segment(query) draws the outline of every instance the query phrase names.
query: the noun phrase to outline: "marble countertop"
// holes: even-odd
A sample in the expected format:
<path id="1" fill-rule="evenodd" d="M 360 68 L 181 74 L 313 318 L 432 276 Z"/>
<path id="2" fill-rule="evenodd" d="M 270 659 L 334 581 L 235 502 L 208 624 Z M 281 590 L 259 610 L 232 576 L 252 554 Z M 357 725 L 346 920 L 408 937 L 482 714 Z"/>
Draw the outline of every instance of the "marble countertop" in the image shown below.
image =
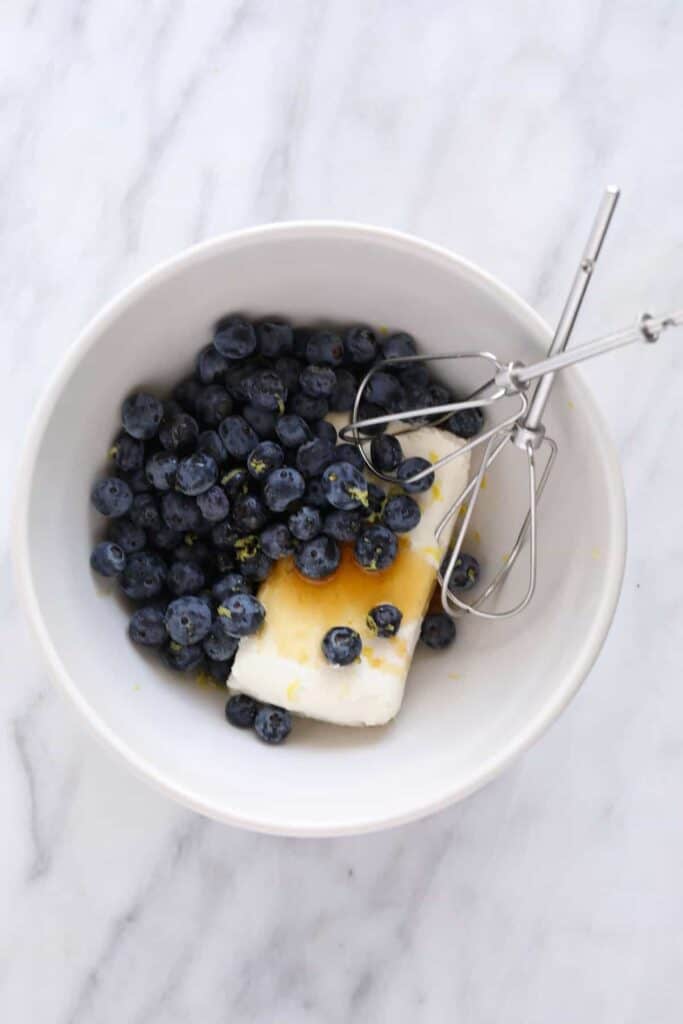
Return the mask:
<path id="1" fill-rule="evenodd" d="M 11 582 L 8 515 L 0 515 L 1 781 L 4 839 L 0 847 L 0 999 L 3 1019 L 18 1024 L 184 1024 L 223 1022 L 383 1021 L 533 1024 L 679 1022 L 683 984 L 683 689 L 681 566 L 683 348 L 671 336 L 654 351 L 629 352 L 586 368 L 622 455 L 629 504 L 630 553 L 621 603 L 604 651 L 581 693 L 551 731 L 503 777 L 469 800 L 427 820 L 386 833 L 333 841 L 297 841 L 247 834 L 197 817 L 149 790 L 92 740 L 48 679 L 20 614 Z M 3 323 L 0 449 L 2 508 L 7 513 L 19 448 L 32 408 L 67 345 L 102 302 L 152 264 L 211 234 L 276 218 L 349 217 L 407 230 L 451 247 L 491 270 L 554 321 L 601 189 L 614 179 L 625 193 L 576 338 L 623 325 L 645 308 L 663 311 L 683 302 L 682 5 L 674 0 L 561 4 L 524 0 L 511 4 L 373 0 L 242 0 L 149 0 L 8 0 L 0 13 L 1 300 Z"/>

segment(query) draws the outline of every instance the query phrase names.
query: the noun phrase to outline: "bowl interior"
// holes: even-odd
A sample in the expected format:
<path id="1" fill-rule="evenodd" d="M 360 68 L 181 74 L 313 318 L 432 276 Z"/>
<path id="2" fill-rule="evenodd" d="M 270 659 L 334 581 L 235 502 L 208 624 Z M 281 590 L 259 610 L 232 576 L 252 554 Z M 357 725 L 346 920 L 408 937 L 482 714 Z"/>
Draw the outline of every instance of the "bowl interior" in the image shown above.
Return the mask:
<path id="1" fill-rule="evenodd" d="M 298 322 L 360 322 L 412 331 L 424 352 L 488 349 L 505 358 L 535 359 L 548 347 L 547 329 L 522 303 L 480 272 L 444 253 L 398 235 L 341 225 L 290 225 L 236 235 L 198 248 L 154 273 L 113 303 L 87 330 L 44 403 L 30 445 L 19 519 L 18 562 L 30 613 L 55 673 L 94 727 L 142 774 L 188 804 L 222 819 L 289 833 L 326 833 L 367 828 L 410 818 L 469 792 L 490 777 L 547 725 L 579 685 L 605 637 L 618 592 L 624 553 L 623 502 L 618 466 L 600 419 L 578 375 L 569 372 L 558 379 L 547 418 L 548 430 L 562 448 L 541 507 L 538 590 L 531 607 L 518 618 L 498 624 L 468 619 L 460 624 L 457 644 L 445 655 L 419 651 L 413 664 L 402 714 L 387 728 L 349 730 L 301 720 L 287 748 L 269 749 L 224 723 L 221 694 L 165 671 L 126 641 L 126 611 L 88 569 L 89 548 L 99 525 L 89 509 L 89 490 L 117 428 L 120 400 L 140 385 L 162 392 L 187 371 L 219 314 L 236 309 L 254 317 L 277 313 Z M 488 567 L 497 567 L 511 543 L 524 502 L 526 479 L 520 455 L 511 447 L 492 474 L 473 524 L 469 547 Z M 443 377 L 466 388 L 482 368 L 444 363 Z M 512 599 L 520 579 L 505 594 Z"/>

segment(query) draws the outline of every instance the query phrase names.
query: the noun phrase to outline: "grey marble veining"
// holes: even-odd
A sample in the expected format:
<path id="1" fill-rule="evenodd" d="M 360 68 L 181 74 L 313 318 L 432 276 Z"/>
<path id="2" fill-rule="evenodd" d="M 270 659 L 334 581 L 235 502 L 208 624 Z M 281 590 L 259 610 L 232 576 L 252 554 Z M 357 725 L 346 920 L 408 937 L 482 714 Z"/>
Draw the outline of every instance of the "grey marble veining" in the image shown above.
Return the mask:
<path id="1" fill-rule="evenodd" d="M 683 898 L 681 565 L 683 349 L 673 337 L 651 352 L 632 352 L 586 368 L 620 449 L 629 499 L 630 551 L 623 596 L 607 645 L 585 688 L 549 734 L 505 775 L 474 798 L 433 818 L 383 834 L 332 841 L 296 841 L 245 834 L 193 816 L 143 786 L 91 740 L 47 679 L 18 608 L 10 576 L 8 515 L 0 515 L 0 773 L 5 841 L 0 846 L 0 1000 L 2 1019 L 22 1024 L 185 1024 L 241 1021 L 401 1022 L 671 1024 L 680 1020 Z M 33 406 L 70 340 L 107 297 L 154 263 L 200 238 L 269 219 L 336 216 L 398 227 L 446 244 L 501 276 L 551 320 L 556 317 L 600 188 L 612 179 L 624 186 L 624 199 L 581 322 L 579 336 L 628 323 L 641 309 L 680 306 L 683 293 L 682 87 L 683 8 L 678 2 L 455 4 L 442 0 L 257 2 L 10 0 L 0 9 L 0 304 L 3 311 L 0 508 L 8 510 L 20 444 Z"/>

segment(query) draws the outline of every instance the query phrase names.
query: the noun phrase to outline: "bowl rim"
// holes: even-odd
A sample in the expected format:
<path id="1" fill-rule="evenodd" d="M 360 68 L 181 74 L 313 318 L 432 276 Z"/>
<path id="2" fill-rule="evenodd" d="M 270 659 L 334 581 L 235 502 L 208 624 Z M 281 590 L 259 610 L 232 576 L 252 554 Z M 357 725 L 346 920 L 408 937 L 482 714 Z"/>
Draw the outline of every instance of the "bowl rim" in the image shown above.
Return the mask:
<path id="1" fill-rule="evenodd" d="M 304 813 L 298 818 L 277 819 L 241 814 L 203 798 L 201 794 L 178 784 L 132 748 L 94 711 L 66 670 L 53 643 L 41 611 L 30 569 L 28 514 L 36 460 L 46 425 L 75 366 L 96 342 L 101 332 L 127 307 L 164 278 L 214 252 L 279 235 L 331 235 L 370 240 L 435 258 L 475 281 L 514 310 L 536 339 L 543 336 L 549 341 L 552 333 L 546 321 L 519 295 L 481 267 L 444 247 L 405 232 L 354 221 L 327 219 L 268 223 L 218 235 L 185 249 L 149 269 L 115 294 L 88 322 L 65 351 L 40 398 L 32 416 L 21 456 L 12 514 L 11 531 L 14 573 L 20 601 L 52 678 L 72 702 L 103 746 L 117 753 L 130 770 L 170 798 L 195 811 L 227 824 L 269 834 L 305 837 L 329 837 L 371 832 L 408 823 L 436 812 L 472 794 L 499 775 L 517 757 L 531 746 L 563 711 L 589 673 L 602 648 L 616 610 L 625 570 L 627 538 L 625 490 L 619 459 L 605 421 L 578 369 L 566 370 L 582 396 L 609 485 L 610 503 L 609 512 L 613 541 L 600 605 L 575 661 L 546 703 L 509 742 L 457 785 L 447 785 L 430 799 L 412 795 L 400 812 L 380 816 L 334 817 L 313 821 Z"/>

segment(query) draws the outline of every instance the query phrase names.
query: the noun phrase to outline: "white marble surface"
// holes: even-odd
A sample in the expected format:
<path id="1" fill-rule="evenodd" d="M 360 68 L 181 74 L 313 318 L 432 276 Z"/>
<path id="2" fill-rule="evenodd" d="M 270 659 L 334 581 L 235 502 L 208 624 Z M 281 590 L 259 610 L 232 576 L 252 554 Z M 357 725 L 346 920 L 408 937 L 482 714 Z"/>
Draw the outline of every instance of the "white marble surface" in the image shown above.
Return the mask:
<path id="1" fill-rule="evenodd" d="M 680 1021 L 683 980 L 683 651 L 680 586 L 683 357 L 680 337 L 587 369 L 620 448 L 629 499 L 630 555 L 621 605 L 603 655 L 577 700 L 542 741 L 486 791 L 434 818 L 387 833 L 337 841 L 292 841 L 242 833 L 196 817 L 145 788 L 85 734 L 73 711 L 50 686 L 18 610 L 10 576 L 7 510 L 22 435 L 35 400 L 79 327 L 107 297 L 158 260 L 203 237 L 271 219 L 324 216 L 360 219 L 406 229 L 451 246 L 500 275 L 552 320 L 556 315 L 599 191 L 611 179 L 624 186 L 624 198 L 578 334 L 622 324 L 647 305 L 663 309 L 683 301 L 683 133 L 681 126 L 683 7 L 677 0 L 480 3 L 374 0 L 203 0 L 5 0 L 0 10 L 0 211 L 1 401 L 0 762 L 4 838 L 0 849 L 0 1013 L 14 1024 L 185 1024 L 222 1022 L 377 1021 L 547 1024 Z"/>

